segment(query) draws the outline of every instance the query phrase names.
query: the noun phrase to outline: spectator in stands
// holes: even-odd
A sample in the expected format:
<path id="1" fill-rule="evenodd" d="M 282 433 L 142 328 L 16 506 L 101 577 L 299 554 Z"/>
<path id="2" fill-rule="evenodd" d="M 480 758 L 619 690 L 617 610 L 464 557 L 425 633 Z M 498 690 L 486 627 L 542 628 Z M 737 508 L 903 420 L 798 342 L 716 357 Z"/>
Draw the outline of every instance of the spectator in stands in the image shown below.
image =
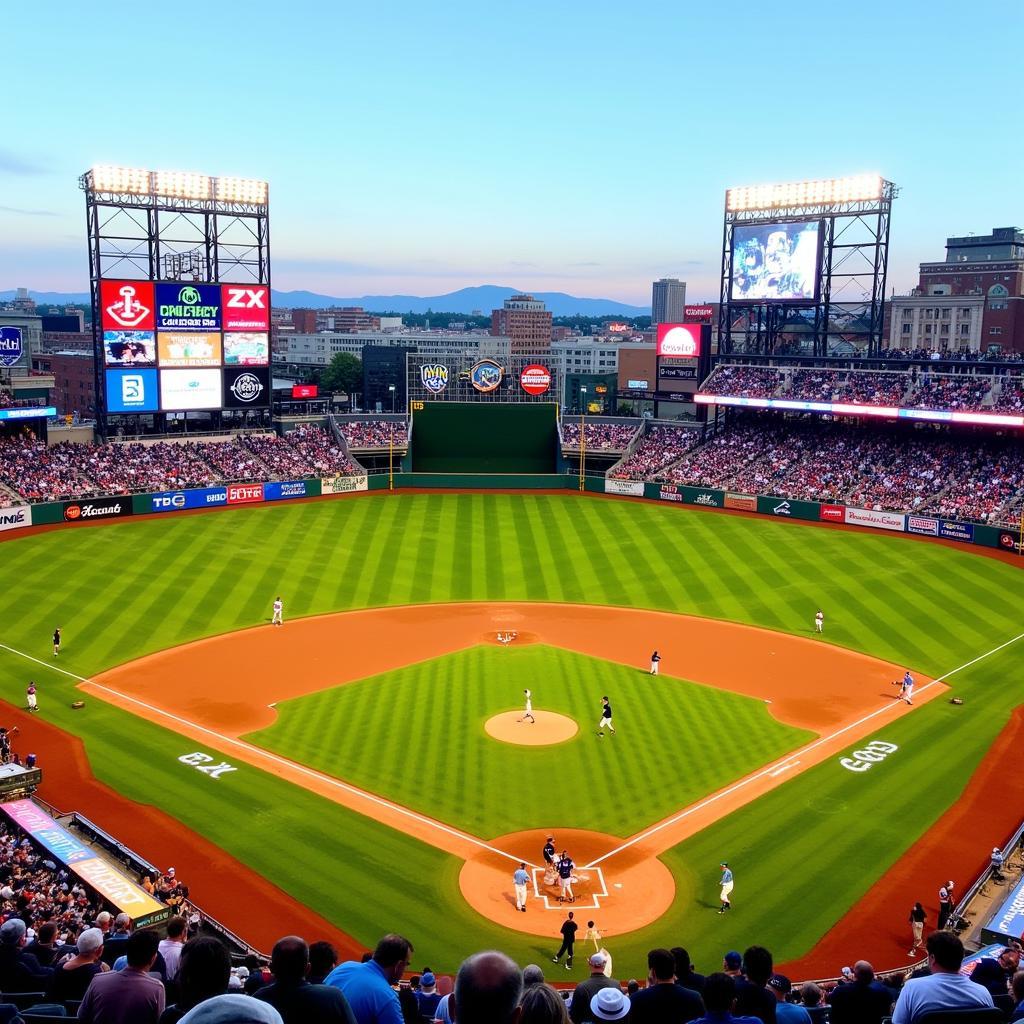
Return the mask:
<path id="1" fill-rule="evenodd" d="M 47 998 L 53 1002 L 77 1001 L 82 999 L 94 976 L 110 969 L 108 965 L 101 963 L 104 943 L 103 933 L 100 928 L 88 928 L 77 939 L 77 954 L 56 965 L 46 990 Z"/>
<path id="2" fill-rule="evenodd" d="M 432 1021 L 437 1007 L 442 995 L 437 991 L 436 979 L 434 973 L 428 970 L 421 976 L 419 989 L 415 992 L 417 1008 L 420 1016 Z"/>
<path id="3" fill-rule="evenodd" d="M 58 955 L 57 944 L 57 924 L 51 920 L 40 924 L 35 938 L 25 946 L 25 952 L 36 957 L 40 964 L 45 967 L 53 967 Z"/>
<path id="4" fill-rule="evenodd" d="M 165 990 L 160 978 L 149 973 L 156 960 L 159 940 L 153 931 L 140 931 L 132 935 L 127 945 L 127 965 L 124 970 L 103 973 L 94 977 L 79 1009 L 78 1018 L 81 1024 L 156 1024 L 165 1007 Z"/>
<path id="5" fill-rule="evenodd" d="M 736 1005 L 736 978 L 724 973 L 716 972 L 707 977 L 703 995 L 706 1014 L 697 1018 L 695 1024 L 762 1024 L 757 1018 L 745 1016 L 734 1016 L 733 1011 Z"/>
<path id="6" fill-rule="evenodd" d="M 1011 982 L 1011 992 L 1015 1008 L 1011 1017 L 1011 1021 L 1016 1021 L 1024 1019 L 1024 970 L 1020 970 L 1015 973 Z"/>
<path id="7" fill-rule="evenodd" d="M 276 1009 L 269 1004 L 254 1000 L 247 996 L 230 993 L 216 996 L 201 1003 L 186 1014 L 181 1020 L 181 1024 L 283 1024 L 281 1016 Z"/>
<path id="8" fill-rule="evenodd" d="M 335 968 L 328 976 L 325 983 L 340 989 L 345 996 L 358 1024 L 402 1024 L 403 1020 L 397 994 L 391 986 L 399 982 L 410 962 L 413 946 L 408 940 L 398 934 L 387 934 L 379 941 L 370 959 L 363 963 L 348 961 Z"/>
<path id="9" fill-rule="evenodd" d="M 25 922 L 19 918 L 10 918 L 0 928 L 0 992 L 13 993 L 39 991 L 44 990 L 52 973 L 52 968 L 42 966 L 34 955 L 25 952 L 27 929 Z"/>
<path id="10" fill-rule="evenodd" d="M 109 911 L 103 910 L 96 917 L 94 927 L 98 928 L 103 933 L 104 942 L 110 931 L 113 918 Z"/>
<path id="11" fill-rule="evenodd" d="M 566 1009 L 566 1005 L 560 994 L 546 984 L 538 984 L 525 988 L 521 999 L 519 1024 L 568 1024 L 569 1018 Z"/>
<path id="12" fill-rule="evenodd" d="M 1020 961 L 1020 952 L 1010 947 L 1003 947 L 996 957 L 984 957 L 975 965 L 970 977 L 972 981 L 983 986 L 994 996 L 1006 996 L 1009 990 L 1010 981 L 1018 969 Z"/>
<path id="13" fill-rule="evenodd" d="M 589 978 L 577 985 L 573 993 L 569 1007 L 569 1016 L 573 1024 L 583 1024 L 591 1019 L 590 1006 L 593 996 L 603 988 L 619 988 L 620 984 L 617 980 L 607 977 L 604 973 L 607 961 L 605 954 L 599 951 L 590 956 L 588 962 L 591 972 Z"/>
<path id="14" fill-rule="evenodd" d="M 734 978 L 743 978 L 743 962 L 742 955 L 736 951 L 730 951 L 725 954 L 723 958 L 723 973 Z"/>
<path id="15" fill-rule="evenodd" d="M 545 977 L 542 968 L 535 964 L 528 964 L 523 971 L 523 979 L 524 989 L 534 985 L 545 983 Z"/>
<path id="16" fill-rule="evenodd" d="M 496 950 L 476 953 L 462 962 L 456 977 L 454 991 L 456 1024 L 517 1024 L 521 1013 L 520 1003 L 523 991 L 522 974 L 517 965 L 506 955 Z"/>
<path id="17" fill-rule="evenodd" d="M 993 1001 L 989 990 L 959 973 L 965 953 L 961 940 L 953 932 L 942 930 L 933 932 L 926 939 L 930 976 L 909 980 L 901 992 L 893 1012 L 892 1024 L 914 1024 L 926 1013 L 933 1011 L 993 1007 Z"/>
<path id="18" fill-rule="evenodd" d="M 169 919 L 166 928 L 166 938 L 159 942 L 159 952 L 163 959 L 166 966 L 164 976 L 166 981 L 170 983 L 176 981 L 181 953 L 184 946 L 187 927 L 187 922 L 185 918 L 178 916 Z"/>
<path id="19" fill-rule="evenodd" d="M 188 941 L 182 950 L 179 964 L 178 985 L 178 996 L 176 1002 L 165 1009 L 159 1020 L 159 1024 L 176 1024 L 190 1010 L 201 1002 L 228 991 L 230 975 L 230 958 L 227 950 L 219 940 L 211 937 L 197 937 Z"/>
<path id="20" fill-rule="evenodd" d="M 821 1024 L 828 1020 L 829 1009 L 822 1004 L 822 990 L 818 985 L 812 982 L 807 982 L 801 986 L 800 993 L 801 1004 L 807 1010 L 813 1024 Z"/>
<path id="21" fill-rule="evenodd" d="M 111 966 L 117 958 L 125 953 L 127 945 L 131 932 L 131 921 L 129 915 L 122 912 L 116 916 L 112 933 L 105 938 L 102 960 Z"/>
<path id="22" fill-rule="evenodd" d="M 705 1006 L 699 994 L 675 984 L 675 959 L 669 950 L 659 948 L 648 952 L 648 986 L 630 998 L 631 1009 L 630 1020 L 639 1024 L 656 1024 L 668 1020 L 683 1022 L 694 1020 L 702 1015 Z"/>
<path id="23" fill-rule="evenodd" d="M 773 959 L 771 954 L 766 948 L 759 946 L 750 946 L 743 955 L 743 968 L 745 977 L 736 979 L 736 1014 L 758 1017 L 764 1024 L 776 1024 L 776 1011 L 777 1001 L 774 995 L 767 990 L 767 983 L 773 972 Z"/>
<path id="24" fill-rule="evenodd" d="M 694 971 L 688 951 L 682 947 L 673 947 L 670 951 L 673 955 L 675 963 L 676 984 L 684 988 L 701 993 L 706 980 L 704 976 Z"/>
<path id="25" fill-rule="evenodd" d="M 787 999 L 793 989 L 788 977 L 774 972 L 768 982 L 768 990 L 777 1001 L 776 1012 L 776 1019 L 779 1024 L 810 1024 L 810 1016 L 804 1007 L 789 1003 Z"/>
<path id="26" fill-rule="evenodd" d="M 632 1006 L 631 999 L 624 996 L 620 988 L 602 989 L 591 1000 L 590 1015 L 594 1023 L 605 1021 L 617 1021 L 630 1019 L 632 1015 Z"/>
<path id="27" fill-rule="evenodd" d="M 272 950 L 271 967 L 274 981 L 257 992 L 255 998 L 270 1004 L 277 1009 L 286 1024 L 356 1024 L 346 998 L 337 988 L 327 985 L 313 985 L 306 979 L 310 968 L 307 942 L 297 936 L 287 936 L 277 942 Z"/>
<path id="28" fill-rule="evenodd" d="M 890 1015 L 896 995 L 875 978 L 872 964 L 861 959 L 855 963 L 853 969 L 853 982 L 835 987 L 828 1000 L 831 1006 L 830 1024 L 881 1024 L 882 1019 Z"/>
<path id="29" fill-rule="evenodd" d="M 321 940 L 311 944 L 309 948 L 310 969 L 309 980 L 311 984 L 322 984 L 338 963 L 338 953 L 331 943 Z"/>

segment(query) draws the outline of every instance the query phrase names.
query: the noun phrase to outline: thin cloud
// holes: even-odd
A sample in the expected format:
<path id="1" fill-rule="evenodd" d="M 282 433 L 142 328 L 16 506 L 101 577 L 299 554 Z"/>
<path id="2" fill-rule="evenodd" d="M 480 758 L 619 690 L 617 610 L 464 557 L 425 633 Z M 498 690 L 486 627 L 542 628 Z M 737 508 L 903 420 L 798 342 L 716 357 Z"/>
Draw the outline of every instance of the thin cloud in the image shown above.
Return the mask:
<path id="1" fill-rule="evenodd" d="M 38 164 L 27 160 L 8 150 L 0 148 L 0 172 L 26 176 L 39 174 L 44 172 L 45 168 Z"/>
<path id="2" fill-rule="evenodd" d="M 34 210 L 0 205 L 0 212 L 36 217 L 57 217 L 61 215 L 56 212 L 48 210 Z"/>

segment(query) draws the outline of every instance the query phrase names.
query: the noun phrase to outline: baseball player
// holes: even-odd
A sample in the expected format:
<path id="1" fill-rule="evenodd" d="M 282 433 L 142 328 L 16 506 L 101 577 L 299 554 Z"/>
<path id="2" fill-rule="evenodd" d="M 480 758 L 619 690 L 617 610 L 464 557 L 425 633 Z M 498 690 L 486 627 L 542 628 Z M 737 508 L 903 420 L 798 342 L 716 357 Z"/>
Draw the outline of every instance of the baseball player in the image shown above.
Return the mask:
<path id="1" fill-rule="evenodd" d="M 283 603 L 281 597 L 277 596 L 273 604 L 273 611 L 272 624 L 279 626 L 283 625 Z"/>
<path id="2" fill-rule="evenodd" d="M 27 708 L 29 712 L 35 712 L 38 710 L 37 701 L 37 690 L 34 681 L 30 681 L 26 690 L 27 702 Z"/>
<path id="3" fill-rule="evenodd" d="M 816 633 L 823 633 L 824 616 L 822 611 L 819 609 L 816 613 L 814 619 L 814 628 Z"/>
<path id="4" fill-rule="evenodd" d="M 556 867 L 559 878 L 560 889 L 559 902 L 567 901 L 571 903 L 576 900 L 572 888 L 572 877 L 575 866 L 567 852 L 563 850 Z"/>
<path id="5" fill-rule="evenodd" d="M 548 836 L 542 852 L 545 869 L 544 882 L 548 885 L 554 884 L 556 876 L 555 865 L 555 846 L 553 836 Z"/>
<path id="6" fill-rule="evenodd" d="M 552 957 L 552 962 L 558 963 L 563 953 L 567 954 L 565 966 L 567 970 L 571 970 L 572 966 L 574 943 L 578 926 L 574 920 L 573 912 L 569 912 L 566 920 L 561 927 L 562 943 L 556 955 Z"/>
<path id="7" fill-rule="evenodd" d="M 721 862 L 720 866 L 722 873 L 720 882 L 721 888 L 720 893 L 721 907 L 718 913 L 723 914 L 731 908 L 730 896 L 734 886 L 733 878 L 733 874 L 727 862 Z"/>
<path id="8" fill-rule="evenodd" d="M 54 657 L 58 657 L 61 644 L 61 630 L 59 626 L 55 628 L 53 635 L 53 653 Z"/>
<path id="9" fill-rule="evenodd" d="M 904 700 L 908 705 L 912 705 L 912 699 L 915 683 L 914 679 L 908 669 L 905 674 L 900 685 L 900 690 L 898 698 Z"/>
<path id="10" fill-rule="evenodd" d="M 602 699 L 603 704 L 601 717 L 598 726 L 598 736 L 603 738 L 605 726 L 614 736 L 615 732 L 612 719 L 612 710 L 608 696 L 603 696 Z"/>
<path id="11" fill-rule="evenodd" d="M 535 719 L 532 713 L 532 692 L 528 689 L 524 689 L 523 694 L 524 692 L 525 707 L 523 716 L 519 719 L 517 721 L 521 722 L 527 719 L 530 723 L 535 724 Z"/>
<path id="12" fill-rule="evenodd" d="M 651 655 L 650 664 L 650 675 L 659 675 L 659 665 L 661 657 L 656 649 Z"/>
<path id="13" fill-rule="evenodd" d="M 516 911 L 526 912 L 527 890 L 527 884 L 529 880 L 525 862 L 520 862 L 519 866 L 514 873 L 513 878 L 516 907 Z"/>

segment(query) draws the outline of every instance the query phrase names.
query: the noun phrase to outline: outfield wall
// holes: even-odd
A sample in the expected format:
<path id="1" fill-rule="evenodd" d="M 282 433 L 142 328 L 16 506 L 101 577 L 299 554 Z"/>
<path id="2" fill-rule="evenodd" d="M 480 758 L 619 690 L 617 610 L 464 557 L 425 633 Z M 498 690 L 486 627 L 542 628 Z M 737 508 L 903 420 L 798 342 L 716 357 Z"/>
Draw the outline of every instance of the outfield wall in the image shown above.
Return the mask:
<path id="1" fill-rule="evenodd" d="M 291 481 L 230 484 L 212 487 L 45 503 L 0 509 L 0 536 L 12 536 L 21 529 L 58 524 L 70 526 L 140 515 L 163 514 L 208 508 L 222 508 L 393 489 L 520 490 L 580 490 L 578 474 L 484 474 L 396 472 L 393 476 L 387 474 L 339 476 Z M 584 491 L 671 503 L 691 507 L 733 510 L 785 519 L 869 528 L 984 547 L 1021 554 L 1018 531 L 921 515 L 871 510 L 834 503 L 824 503 L 765 495 L 753 495 L 685 485 L 584 477 Z"/>

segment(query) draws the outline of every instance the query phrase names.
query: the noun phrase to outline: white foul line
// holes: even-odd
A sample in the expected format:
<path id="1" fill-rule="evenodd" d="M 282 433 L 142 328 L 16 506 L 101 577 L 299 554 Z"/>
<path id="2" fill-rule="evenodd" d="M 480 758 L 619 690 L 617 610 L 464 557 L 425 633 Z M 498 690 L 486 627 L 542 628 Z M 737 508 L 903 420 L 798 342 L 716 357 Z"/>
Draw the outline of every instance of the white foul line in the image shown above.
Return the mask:
<path id="1" fill-rule="evenodd" d="M 236 747 L 250 754 L 264 758 L 304 775 L 370 802 L 510 860 L 518 864 L 523 858 L 509 854 L 475 837 L 320 772 L 240 740 L 229 737 L 92 680 L 1 643 L 0 648 L 104 691 L 120 699 L 145 709 L 153 714 L 170 720 L 210 736 L 217 742 Z"/>
<path id="2" fill-rule="evenodd" d="M 847 732 L 894 708 L 896 703 L 889 703 L 838 730 L 778 759 L 760 771 L 732 785 L 689 807 L 672 817 L 638 834 L 621 845 L 588 864 L 585 868 L 595 868 L 598 864 L 688 817 L 708 806 L 767 776 L 775 775 L 789 758 L 804 755 L 824 744 L 828 743 Z M 932 680 L 916 692 L 923 692 L 967 668 L 1024 638 L 1023 632 L 1002 644 Z"/>

